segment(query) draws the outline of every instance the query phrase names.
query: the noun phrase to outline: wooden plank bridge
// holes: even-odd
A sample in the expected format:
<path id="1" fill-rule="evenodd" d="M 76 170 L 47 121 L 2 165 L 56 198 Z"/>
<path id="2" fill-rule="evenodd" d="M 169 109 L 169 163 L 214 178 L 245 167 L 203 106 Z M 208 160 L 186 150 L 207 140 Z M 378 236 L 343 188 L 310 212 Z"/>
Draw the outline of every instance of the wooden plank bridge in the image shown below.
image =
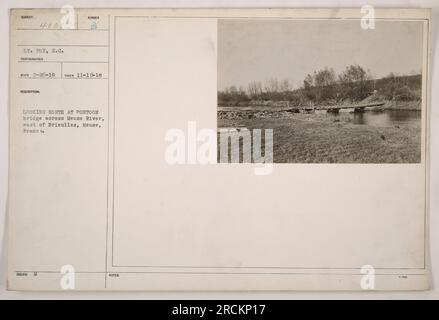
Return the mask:
<path id="1" fill-rule="evenodd" d="M 330 113 L 339 113 L 340 109 L 354 109 L 354 113 L 359 113 L 364 112 L 366 108 L 371 107 L 381 106 L 384 105 L 384 102 L 378 102 L 380 103 L 375 103 L 363 105 L 345 105 L 339 106 L 341 105 L 334 106 L 330 106 L 322 108 L 315 108 L 315 110 L 325 110 Z"/>
<path id="2" fill-rule="evenodd" d="M 285 107 L 263 106 L 240 106 L 222 107 L 218 107 L 218 112 L 247 112 L 251 113 L 256 112 L 271 112 L 284 111 L 293 113 L 297 113 L 301 111 L 310 113 L 319 110 L 325 110 L 329 113 L 338 113 L 342 109 L 354 109 L 354 111 L 359 113 L 364 112 L 366 108 L 380 106 L 384 105 L 384 102 L 379 102 L 375 103 L 359 105 L 345 105 L 323 106 L 318 107 L 314 106 L 294 107 Z"/>

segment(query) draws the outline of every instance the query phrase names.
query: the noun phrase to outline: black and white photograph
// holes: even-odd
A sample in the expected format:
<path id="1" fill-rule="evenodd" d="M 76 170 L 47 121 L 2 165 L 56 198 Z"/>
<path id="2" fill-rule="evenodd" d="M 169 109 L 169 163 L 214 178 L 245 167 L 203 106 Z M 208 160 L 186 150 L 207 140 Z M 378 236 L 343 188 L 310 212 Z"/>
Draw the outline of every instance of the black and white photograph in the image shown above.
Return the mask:
<path id="1" fill-rule="evenodd" d="M 233 129 L 237 135 L 244 129 L 273 129 L 273 162 L 278 163 L 419 163 L 421 159 L 422 106 L 423 23 L 419 21 L 395 21 L 377 20 L 372 28 L 363 28 L 360 19 L 287 20 L 246 20 L 226 19 L 218 21 L 218 106 L 217 113 L 218 129 Z"/>
<path id="2" fill-rule="evenodd" d="M 132 1 L 123 8 L 104 0 L 97 6 L 73 0 L 67 4 L 57 0 L 7 0 L 0 4 L 1 61 L 0 122 L 4 122 L 0 156 L 0 203 L 0 299 L 112 299 L 117 298 L 172 299 L 166 305 L 156 304 L 164 318 L 271 317 L 296 311 L 284 303 L 285 311 L 263 300 L 439 298 L 439 267 L 438 170 L 439 112 L 437 107 L 438 35 L 439 4 L 426 0 L 418 7 L 411 1 L 356 3 L 253 2 L 243 5 L 232 1 L 188 4 L 140 5 Z"/>

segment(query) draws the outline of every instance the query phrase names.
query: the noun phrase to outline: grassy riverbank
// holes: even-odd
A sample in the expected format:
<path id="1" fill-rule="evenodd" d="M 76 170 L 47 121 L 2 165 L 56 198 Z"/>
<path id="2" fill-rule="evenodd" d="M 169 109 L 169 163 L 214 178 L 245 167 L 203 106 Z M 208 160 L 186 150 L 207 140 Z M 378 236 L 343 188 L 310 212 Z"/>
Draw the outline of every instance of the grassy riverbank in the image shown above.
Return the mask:
<path id="1" fill-rule="evenodd" d="M 373 126 L 365 124 L 352 124 L 352 117 L 348 114 L 337 117 L 330 117 L 324 114 L 305 114 L 299 113 L 276 119 L 268 118 L 236 119 L 218 119 L 218 128 L 233 128 L 244 127 L 250 129 L 273 129 L 274 135 L 274 163 L 418 163 L 421 159 L 421 120 L 409 125 L 403 124 L 385 126 Z"/>

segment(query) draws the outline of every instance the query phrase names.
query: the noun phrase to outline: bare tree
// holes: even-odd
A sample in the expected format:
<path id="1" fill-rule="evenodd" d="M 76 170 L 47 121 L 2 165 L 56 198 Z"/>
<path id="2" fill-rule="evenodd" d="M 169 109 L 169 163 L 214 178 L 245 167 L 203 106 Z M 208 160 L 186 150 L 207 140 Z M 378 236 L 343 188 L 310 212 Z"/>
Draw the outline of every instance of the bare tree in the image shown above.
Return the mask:
<path id="1" fill-rule="evenodd" d="M 314 79 L 312 75 L 311 74 L 307 74 L 307 75 L 304 80 L 304 88 L 307 89 L 312 88 L 310 87 L 314 86 Z"/>
<path id="2" fill-rule="evenodd" d="M 333 69 L 331 69 L 325 68 L 316 72 L 315 73 L 314 78 L 315 86 L 326 86 L 333 85 L 335 82 L 336 77 Z"/>
<path id="3" fill-rule="evenodd" d="M 280 91 L 283 92 L 287 92 L 291 90 L 291 85 L 289 80 L 288 79 L 284 79 L 284 81 L 283 79 L 280 85 Z"/>
<path id="4" fill-rule="evenodd" d="M 373 84 L 370 80 L 371 74 L 364 70 L 361 66 L 357 65 L 349 65 L 345 70 L 339 77 L 341 83 L 339 95 L 344 98 L 348 98 L 354 101 L 359 101 L 367 97 L 370 93 L 373 88 Z"/>
<path id="5" fill-rule="evenodd" d="M 339 80 L 344 83 L 350 83 L 358 81 L 362 81 L 367 79 L 367 74 L 366 72 L 361 66 L 357 65 L 351 65 L 347 67 L 346 67 L 345 71 L 339 76 Z"/>
<path id="6" fill-rule="evenodd" d="M 274 78 L 271 78 L 265 82 L 265 91 L 269 93 L 274 93 L 279 92 L 279 84 L 278 80 Z"/>
<path id="7" fill-rule="evenodd" d="M 251 98 L 257 98 L 262 92 L 262 84 L 259 82 L 253 81 L 248 84 L 247 92 L 248 94 Z"/>

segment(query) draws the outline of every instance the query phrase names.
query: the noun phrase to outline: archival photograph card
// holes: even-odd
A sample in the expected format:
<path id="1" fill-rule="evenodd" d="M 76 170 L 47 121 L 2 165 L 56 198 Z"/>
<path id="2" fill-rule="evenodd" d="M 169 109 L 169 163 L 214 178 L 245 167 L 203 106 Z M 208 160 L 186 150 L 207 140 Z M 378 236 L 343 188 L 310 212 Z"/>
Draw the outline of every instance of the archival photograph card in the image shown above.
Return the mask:
<path id="1" fill-rule="evenodd" d="M 426 9 L 193 9 L 80 9 L 67 6 L 60 9 L 14 9 L 10 11 L 10 87 L 9 106 L 10 128 L 8 290 L 106 290 L 110 291 L 159 290 L 217 291 L 344 290 L 427 290 L 430 286 L 428 240 L 428 130 L 430 87 L 430 10 Z"/>

